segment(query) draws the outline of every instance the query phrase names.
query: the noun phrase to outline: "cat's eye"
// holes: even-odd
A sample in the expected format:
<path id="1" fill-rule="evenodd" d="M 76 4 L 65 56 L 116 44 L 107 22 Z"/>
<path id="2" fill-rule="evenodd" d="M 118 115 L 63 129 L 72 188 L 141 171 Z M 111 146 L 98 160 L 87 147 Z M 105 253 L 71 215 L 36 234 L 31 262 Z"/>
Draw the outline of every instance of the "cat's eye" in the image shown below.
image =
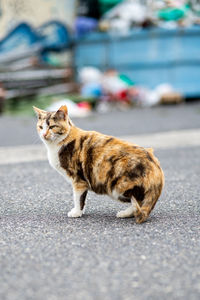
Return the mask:
<path id="1" fill-rule="evenodd" d="M 43 129 L 43 126 L 40 125 L 39 128 L 42 129 Z"/>
<path id="2" fill-rule="evenodd" d="M 56 127 L 57 127 L 57 125 L 53 125 L 48 127 L 50 128 L 48 129 L 52 129 Z"/>

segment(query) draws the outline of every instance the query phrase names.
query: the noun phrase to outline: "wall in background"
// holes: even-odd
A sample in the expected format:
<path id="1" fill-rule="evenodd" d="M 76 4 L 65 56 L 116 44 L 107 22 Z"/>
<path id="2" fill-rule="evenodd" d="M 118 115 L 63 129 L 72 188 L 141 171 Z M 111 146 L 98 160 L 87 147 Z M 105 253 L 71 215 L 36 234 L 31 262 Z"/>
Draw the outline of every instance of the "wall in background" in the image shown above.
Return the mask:
<path id="1" fill-rule="evenodd" d="M 37 27 L 50 20 L 58 20 L 63 22 L 69 26 L 72 27 L 75 15 L 76 4 L 77 0 L 17 0 L 0 0 L 0 38 L 2 38 L 7 32 L 13 28 L 19 23 L 24 21 L 29 23 L 32 25 Z"/>

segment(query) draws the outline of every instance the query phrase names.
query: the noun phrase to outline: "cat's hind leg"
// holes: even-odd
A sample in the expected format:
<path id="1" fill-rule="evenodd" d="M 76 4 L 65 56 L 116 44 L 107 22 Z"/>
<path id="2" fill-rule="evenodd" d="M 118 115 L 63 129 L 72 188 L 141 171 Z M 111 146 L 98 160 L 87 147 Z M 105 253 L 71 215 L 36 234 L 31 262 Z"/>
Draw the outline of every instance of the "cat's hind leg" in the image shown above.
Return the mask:
<path id="1" fill-rule="evenodd" d="M 74 218 L 81 217 L 83 213 L 85 205 L 86 198 L 87 194 L 87 189 L 85 188 L 78 188 L 75 186 L 73 186 L 74 205 L 74 208 L 69 212 L 68 213 L 68 217 L 72 217 Z"/>
<path id="2" fill-rule="evenodd" d="M 126 218 L 133 217 L 135 212 L 135 208 L 132 204 L 131 206 L 124 210 L 118 212 L 116 216 L 119 218 Z"/>

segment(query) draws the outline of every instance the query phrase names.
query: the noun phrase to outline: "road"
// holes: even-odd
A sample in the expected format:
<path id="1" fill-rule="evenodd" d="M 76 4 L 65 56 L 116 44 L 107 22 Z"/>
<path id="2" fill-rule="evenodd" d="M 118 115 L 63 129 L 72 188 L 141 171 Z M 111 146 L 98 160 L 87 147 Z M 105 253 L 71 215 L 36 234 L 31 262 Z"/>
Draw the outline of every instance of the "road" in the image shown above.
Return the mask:
<path id="1" fill-rule="evenodd" d="M 120 136 L 136 136 L 141 141 L 155 142 L 152 137 L 157 133 L 157 142 L 155 152 L 164 170 L 166 181 L 165 188 L 161 197 L 150 217 L 146 223 L 139 225 L 132 219 L 118 219 L 114 216 L 124 206 L 106 197 L 89 193 L 85 215 L 79 219 L 69 219 L 66 214 L 72 208 L 72 190 L 69 184 L 51 168 L 43 155 L 38 160 L 36 156 L 21 162 L 19 149 L 27 149 L 19 145 L 40 146 L 35 131 L 35 119 L 24 119 L 5 117 L 0 117 L 0 146 L 0 168 L 0 299 L 6 300 L 47 299 L 92 300 L 167 299 L 200 299 L 200 189 L 199 181 L 200 175 L 200 140 L 188 142 L 188 137 L 191 130 L 199 134 L 200 124 L 200 103 L 196 104 L 148 109 L 137 109 L 126 112 L 114 112 L 74 121 L 79 126 L 86 129 L 99 130 L 105 133 Z M 1 148 L 4 152 L 11 151 L 15 160 L 4 163 Z M 168 143 L 172 129 L 180 138 L 181 143 Z M 167 134 L 164 144 L 162 131 Z"/>

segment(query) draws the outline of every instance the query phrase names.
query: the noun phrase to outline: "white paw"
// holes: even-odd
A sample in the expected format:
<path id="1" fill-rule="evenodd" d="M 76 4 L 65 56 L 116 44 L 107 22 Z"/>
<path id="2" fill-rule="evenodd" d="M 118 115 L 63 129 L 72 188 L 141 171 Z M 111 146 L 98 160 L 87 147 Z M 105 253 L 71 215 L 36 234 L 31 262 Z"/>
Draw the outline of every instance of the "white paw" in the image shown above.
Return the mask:
<path id="1" fill-rule="evenodd" d="M 137 212 L 137 206 L 135 202 L 132 202 L 133 211 L 134 213 Z"/>
<path id="2" fill-rule="evenodd" d="M 74 208 L 69 212 L 68 213 L 68 217 L 77 218 L 82 216 L 82 211 L 80 210 L 78 210 Z"/>
<path id="3" fill-rule="evenodd" d="M 116 218 L 125 218 L 126 216 L 125 212 L 123 211 L 119 211 L 116 216 L 118 217 Z"/>

